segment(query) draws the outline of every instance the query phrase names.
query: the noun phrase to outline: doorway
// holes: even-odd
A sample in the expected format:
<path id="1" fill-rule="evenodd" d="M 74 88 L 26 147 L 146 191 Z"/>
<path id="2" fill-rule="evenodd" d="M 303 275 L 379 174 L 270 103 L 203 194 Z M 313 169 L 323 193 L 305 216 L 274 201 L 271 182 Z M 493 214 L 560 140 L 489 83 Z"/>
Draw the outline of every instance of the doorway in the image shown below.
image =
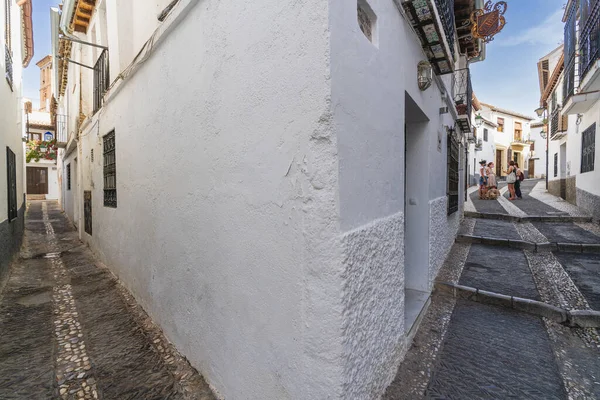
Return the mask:
<path id="1" fill-rule="evenodd" d="M 73 193 L 73 212 L 74 218 L 73 223 L 75 227 L 79 227 L 79 210 L 80 206 L 79 201 L 78 172 L 78 161 L 75 157 L 72 167 L 71 172 L 71 177 Z"/>
<path id="2" fill-rule="evenodd" d="M 535 176 L 535 161 L 534 159 L 530 159 L 528 162 L 528 178 L 534 178 Z"/>
<path id="3" fill-rule="evenodd" d="M 43 195 L 48 194 L 48 169 L 44 167 L 31 167 L 27 166 L 26 170 L 27 194 L 36 195 Z"/>
<path id="4" fill-rule="evenodd" d="M 503 151 L 501 150 L 496 150 L 496 159 L 495 163 L 496 169 L 496 175 L 497 177 L 501 177 L 502 175 L 502 169 Z"/>
<path id="5" fill-rule="evenodd" d="M 560 179 L 560 197 L 566 200 L 566 162 L 567 144 L 563 143 L 560 147 L 559 161 L 560 163 L 559 175 Z"/>
<path id="6" fill-rule="evenodd" d="M 405 261 L 404 265 L 405 279 L 405 333 L 409 332 L 429 298 L 429 178 L 427 173 L 428 169 L 429 139 L 428 130 L 429 126 L 427 117 L 410 96 L 406 93 L 405 112 L 405 129 L 404 134 L 405 146 L 404 210 L 405 221 L 404 232 L 404 249 Z"/>

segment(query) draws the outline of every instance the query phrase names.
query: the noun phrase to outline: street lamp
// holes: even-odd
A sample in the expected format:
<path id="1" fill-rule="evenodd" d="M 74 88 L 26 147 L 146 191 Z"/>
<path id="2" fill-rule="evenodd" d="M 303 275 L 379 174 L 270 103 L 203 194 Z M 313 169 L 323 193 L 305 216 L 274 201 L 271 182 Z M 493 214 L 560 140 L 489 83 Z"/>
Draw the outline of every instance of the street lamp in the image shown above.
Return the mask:
<path id="1" fill-rule="evenodd" d="M 477 128 L 481 127 L 483 124 L 483 118 L 480 114 L 477 114 L 476 118 L 475 116 L 475 123 Z"/>
<path id="2" fill-rule="evenodd" d="M 546 128 L 545 123 L 542 127 L 542 131 L 540 132 L 540 136 L 544 139 L 546 140 L 546 190 L 548 190 L 548 183 L 549 161 L 549 136 L 548 132 L 545 131 Z M 535 111 L 539 118 L 544 117 L 542 121 L 546 121 L 545 114 L 546 116 L 546 108 L 544 107 L 540 107 L 535 110 Z"/>

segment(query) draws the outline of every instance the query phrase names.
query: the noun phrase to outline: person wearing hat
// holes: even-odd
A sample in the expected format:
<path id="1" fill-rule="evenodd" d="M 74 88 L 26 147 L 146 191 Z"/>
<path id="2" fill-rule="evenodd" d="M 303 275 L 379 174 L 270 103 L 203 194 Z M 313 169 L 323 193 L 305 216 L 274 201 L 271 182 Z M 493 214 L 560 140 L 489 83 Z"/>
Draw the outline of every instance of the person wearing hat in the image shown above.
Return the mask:
<path id="1" fill-rule="evenodd" d="M 487 190 L 487 178 L 488 180 L 486 169 L 486 160 L 481 160 L 479 164 L 480 164 L 480 169 L 479 190 L 479 199 L 485 199 L 486 194 Z"/>

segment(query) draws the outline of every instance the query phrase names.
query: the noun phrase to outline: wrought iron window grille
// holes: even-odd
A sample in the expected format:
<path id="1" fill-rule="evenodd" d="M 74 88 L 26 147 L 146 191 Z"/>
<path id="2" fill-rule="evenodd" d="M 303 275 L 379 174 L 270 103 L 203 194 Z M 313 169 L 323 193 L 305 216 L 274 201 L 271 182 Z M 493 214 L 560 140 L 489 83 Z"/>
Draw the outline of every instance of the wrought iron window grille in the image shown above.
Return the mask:
<path id="1" fill-rule="evenodd" d="M 459 155 L 460 157 L 459 143 L 454 136 L 449 131 L 447 141 L 447 156 L 448 180 L 447 184 L 448 190 L 447 189 L 448 203 L 448 216 L 458 211 L 459 205 Z"/>
<path id="2" fill-rule="evenodd" d="M 103 158 L 104 192 L 104 206 L 108 207 L 117 208 L 116 168 L 116 155 L 115 151 L 116 147 L 115 138 L 115 132 L 114 130 L 103 137 Z"/>
<path id="3" fill-rule="evenodd" d="M 17 169 L 15 153 L 7 146 L 6 148 L 7 162 L 7 183 L 8 205 L 8 218 L 9 222 L 17 218 L 18 217 L 17 194 L 17 186 L 16 169 Z"/>
<path id="4" fill-rule="evenodd" d="M 581 162 L 581 173 L 590 172 L 594 170 L 595 148 L 596 125 L 595 123 L 588 127 L 582 134 L 582 139 Z"/>
<path id="5" fill-rule="evenodd" d="M 67 186 L 67 190 L 70 191 L 71 189 L 71 164 L 67 164 L 66 169 Z"/>
<path id="6" fill-rule="evenodd" d="M 93 75 L 94 77 L 93 82 L 94 86 L 93 101 L 93 112 L 95 113 L 103 106 L 104 96 L 108 88 L 109 82 L 109 67 L 108 50 L 104 49 L 100 55 L 93 69 Z"/>
<path id="7" fill-rule="evenodd" d="M 11 52 L 8 46 L 5 45 L 5 77 L 8 84 L 11 90 L 12 92 L 13 90 L 13 64 L 12 59 Z"/>
<path id="8" fill-rule="evenodd" d="M 600 0 L 582 0 L 580 10 L 580 24 L 581 30 L 579 40 L 579 50 L 580 78 L 583 79 L 600 55 Z"/>

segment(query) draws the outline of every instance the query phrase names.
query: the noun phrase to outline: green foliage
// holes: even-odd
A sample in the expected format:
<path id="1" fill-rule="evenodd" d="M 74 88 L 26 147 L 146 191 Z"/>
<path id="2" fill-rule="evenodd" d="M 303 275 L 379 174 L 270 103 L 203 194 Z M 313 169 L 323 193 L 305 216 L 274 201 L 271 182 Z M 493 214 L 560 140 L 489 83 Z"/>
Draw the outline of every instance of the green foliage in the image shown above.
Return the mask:
<path id="1" fill-rule="evenodd" d="M 57 150 L 56 139 L 49 141 L 31 140 L 27 142 L 26 147 L 26 162 L 28 163 L 32 161 L 32 160 L 37 162 L 41 159 L 50 160 L 56 160 L 57 156 Z"/>

